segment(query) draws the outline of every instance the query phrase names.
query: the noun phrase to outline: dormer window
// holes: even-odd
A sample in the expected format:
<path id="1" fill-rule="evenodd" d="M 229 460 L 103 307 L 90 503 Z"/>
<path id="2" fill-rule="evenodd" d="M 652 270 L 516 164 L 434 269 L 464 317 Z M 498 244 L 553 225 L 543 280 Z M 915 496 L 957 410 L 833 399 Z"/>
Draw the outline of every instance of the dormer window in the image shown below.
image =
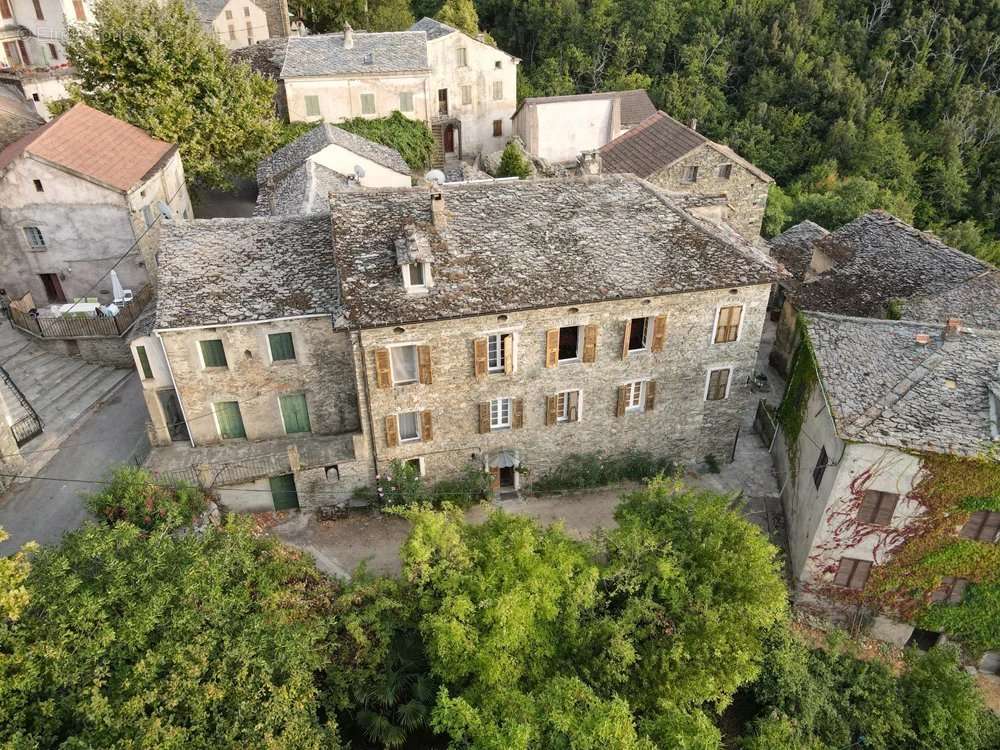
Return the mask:
<path id="1" fill-rule="evenodd" d="M 430 240 L 425 231 L 418 228 L 414 223 L 403 226 L 403 235 L 395 240 L 397 263 L 401 270 L 403 285 L 407 293 L 417 293 L 426 292 L 432 286 L 431 265 L 432 258 Z"/>
<path id="2" fill-rule="evenodd" d="M 403 278 L 404 286 L 408 292 L 412 293 L 423 292 L 427 291 L 430 286 L 430 264 L 422 262 L 416 262 L 403 265 Z"/>

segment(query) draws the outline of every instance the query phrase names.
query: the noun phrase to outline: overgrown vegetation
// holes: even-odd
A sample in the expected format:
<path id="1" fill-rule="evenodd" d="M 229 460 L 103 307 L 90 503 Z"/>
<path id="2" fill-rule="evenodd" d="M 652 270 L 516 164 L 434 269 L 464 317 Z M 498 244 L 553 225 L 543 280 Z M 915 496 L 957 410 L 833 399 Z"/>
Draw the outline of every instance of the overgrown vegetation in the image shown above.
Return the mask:
<path id="1" fill-rule="evenodd" d="M 337 123 L 337 127 L 354 133 L 374 142 L 388 146 L 399 152 L 411 169 L 418 170 L 428 167 L 434 144 L 434 138 L 429 128 L 424 122 L 410 119 L 396 110 L 390 116 L 382 118 L 369 118 L 359 117 Z"/>
<path id="2" fill-rule="evenodd" d="M 598 452 L 573 454 L 565 458 L 554 468 L 531 482 L 531 492 L 541 495 L 562 491 L 577 490 L 604 486 L 627 481 L 644 481 L 660 475 L 672 475 L 677 467 L 668 458 L 655 456 L 649 452 L 633 450 L 622 454 L 612 455 Z"/>
<path id="3" fill-rule="evenodd" d="M 790 366 L 785 390 L 782 401 L 777 410 L 776 417 L 785 441 L 788 460 L 788 471 L 793 482 L 798 473 L 798 442 L 807 412 L 809 400 L 814 389 L 818 383 L 818 376 L 813 349 L 804 317 L 800 312 L 796 320 L 795 338 L 798 342 Z"/>
<path id="4" fill-rule="evenodd" d="M 204 510 L 207 500 L 199 488 L 183 484 L 165 486 L 158 484 L 147 470 L 133 467 L 124 467 L 115 471 L 110 482 L 99 491 L 86 497 L 86 503 L 89 510 L 112 525 L 120 521 L 125 521 L 147 531 L 160 528 L 169 530 L 191 523 L 196 516 Z"/>
<path id="5" fill-rule="evenodd" d="M 470 462 L 458 476 L 428 485 L 421 476 L 419 470 L 415 465 L 394 459 L 385 473 L 377 478 L 380 493 L 366 486 L 359 487 L 354 493 L 354 498 L 382 508 L 399 509 L 425 504 L 438 508 L 447 504 L 461 509 L 492 498 L 491 477 L 482 468 Z"/>

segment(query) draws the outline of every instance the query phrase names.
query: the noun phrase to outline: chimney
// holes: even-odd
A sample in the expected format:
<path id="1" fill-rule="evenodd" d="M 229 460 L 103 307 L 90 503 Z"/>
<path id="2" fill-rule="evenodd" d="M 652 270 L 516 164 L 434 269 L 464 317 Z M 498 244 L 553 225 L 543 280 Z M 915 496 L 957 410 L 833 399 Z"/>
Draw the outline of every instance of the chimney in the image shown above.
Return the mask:
<path id="1" fill-rule="evenodd" d="M 597 175 L 601 173 L 602 169 L 602 159 L 599 150 L 589 150 L 582 152 L 578 158 L 577 169 L 577 174 L 581 176 L 588 175 Z"/>
<path id="2" fill-rule="evenodd" d="M 343 30 L 344 36 L 344 49 L 353 49 L 354 45 L 353 30 L 349 23 L 345 21 Z"/>
<path id="3" fill-rule="evenodd" d="M 697 131 L 698 126 L 698 122 L 697 118 L 691 118 L 690 122 L 689 123 L 689 128 L 694 131 Z"/>
<path id="4" fill-rule="evenodd" d="M 946 322 L 944 331 L 942 335 L 945 340 L 952 340 L 957 338 L 959 334 L 961 326 L 961 320 L 956 318 L 949 318 Z"/>
<path id="5" fill-rule="evenodd" d="M 431 203 L 432 223 L 435 228 L 441 230 L 446 228 L 447 224 L 447 220 L 445 210 L 445 202 L 442 192 L 436 191 L 431 193 Z"/>
<path id="6" fill-rule="evenodd" d="M 931 339 L 930 336 L 924 333 L 920 333 L 915 336 L 916 343 L 922 346 L 929 344 Z"/>

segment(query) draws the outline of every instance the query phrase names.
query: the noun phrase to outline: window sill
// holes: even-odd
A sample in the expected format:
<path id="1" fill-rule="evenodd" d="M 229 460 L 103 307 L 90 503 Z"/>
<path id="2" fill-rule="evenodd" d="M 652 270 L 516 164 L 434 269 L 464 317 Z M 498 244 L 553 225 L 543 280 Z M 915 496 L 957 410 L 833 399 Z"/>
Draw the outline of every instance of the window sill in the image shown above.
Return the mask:
<path id="1" fill-rule="evenodd" d="M 649 353 L 649 347 L 645 347 L 638 349 L 628 349 L 628 356 L 639 355 Z"/>
<path id="2" fill-rule="evenodd" d="M 560 366 L 578 364 L 580 364 L 582 361 L 580 357 L 576 357 L 571 359 L 561 359 L 557 360 L 557 365 Z"/>
<path id="3" fill-rule="evenodd" d="M 400 438 L 399 443 L 401 445 L 405 445 L 418 443 L 422 442 L 420 437 L 415 438 L 410 438 L 406 439 Z"/>
<path id="4" fill-rule="evenodd" d="M 292 359 L 271 360 L 270 364 L 273 366 L 287 366 L 297 364 L 297 358 L 290 358 Z"/>
<path id="5" fill-rule="evenodd" d="M 499 432 L 503 432 L 510 431 L 512 427 L 508 426 L 499 426 L 497 427 L 491 426 L 490 431 L 492 433 Z"/>
<path id="6" fill-rule="evenodd" d="M 411 381 L 393 382 L 391 387 L 403 387 L 411 385 L 419 384 L 419 380 L 413 380 Z"/>

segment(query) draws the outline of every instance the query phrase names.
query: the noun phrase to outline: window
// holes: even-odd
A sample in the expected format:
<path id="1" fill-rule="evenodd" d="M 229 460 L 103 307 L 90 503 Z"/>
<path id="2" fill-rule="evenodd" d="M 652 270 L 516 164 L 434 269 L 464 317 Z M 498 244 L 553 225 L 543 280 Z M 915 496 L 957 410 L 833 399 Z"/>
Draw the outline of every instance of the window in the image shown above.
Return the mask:
<path id="1" fill-rule="evenodd" d="M 376 114 L 375 97 L 374 93 L 361 94 L 361 108 L 362 114 Z"/>
<path id="2" fill-rule="evenodd" d="M 269 478 L 269 483 L 275 510 L 278 511 L 295 509 L 299 508 L 299 504 L 294 476 L 294 474 L 285 474 Z"/>
<path id="3" fill-rule="evenodd" d="M 731 343 L 737 341 L 739 333 L 742 315 L 742 305 L 721 307 L 717 314 L 714 339 L 714 343 L 718 344 L 723 343 Z"/>
<path id="4" fill-rule="evenodd" d="M 54 61 L 59 59 L 58 49 L 57 49 L 56 45 L 52 43 L 48 43 L 48 47 L 52 60 Z"/>
<path id="5" fill-rule="evenodd" d="M 33 184 L 36 192 L 44 192 L 44 188 L 41 180 L 37 179 L 33 179 Z"/>
<path id="6" fill-rule="evenodd" d="M 463 67 L 467 66 L 467 52 L 466 48 L 459 48 L 456 50 L 457 54 L 457 64 L 459 67 Z"/>
<path id="7" fill-rule="evenodd" d="M 248 21 L 246 24 L 246 30 L 247 34 L 248 42 L 253 40 L 253 29 L 252 22 Z"/>
<path id="8" fill-rule="evenodd" d="M 630 322 L 628 345 L 628 351 L 632 352 L 644 350 L 647 346 L 647 342 L 648 318 L 633 318 Z"/>
<path id="9" fill-rule="evenodd" d="M 493 100 L 499 100 L 503 99 L 503 81 L 493 81 Z"/>
<path id="10" fill-rule="evenodd" d="M 935 603 L 958 604 L 962 602 L 968 583 L 967 579 L 948 576 L 943 578 L 941 584 L 932 594 L 931 601 Z"/>
<path id="11" fill-rule="evenodd" d="M 321 115 L 319 100 L 318 95 L 308 95 L 304 97 L 306 112 L 306 116 L 311 117 Z"/>
<path id="12" fill-rule="evenodd" d="M 697 181 L 698 173 L 698 166 L 685 166 L 683 174 L 683 181 L 689 183 L 693 183 Z"/>
<path id="13" fill-rule="evenodd" d="M 44 20 L 44 15 L 42 9 L 40 0 L 33 0 L 34 9 L 36 16 L 37 20 Z"/>
<path id="14" fill-rule="evenodd" d="M 409 282 L 409 286 L 425 286 L 425 277 L 423 263 L 413 263 L 408 264 Z"/>
<path id="15" fill-rule="evenodd" d="M 708 401 L 723 400 L 727 398 L 731 370 L 727 368 L 712 370 L 709 374 L 705 399 Z"/>
<path id="16" fill-rule="evenodd" d="M 408 459 L 403 463 L 410 467 L 415 471 L 417 476 L 424 476 L 424 468 L 422 458 L 414 458 Z"/>
<path id="17" fill-rule="evenodd" d="M 140 364 L 141 374 L 142 372 L 142 378 L 147 380 L 153 378 L 153 375 L 148 357 L 148 355 L 144 346 L 137 346 L 136 351 Z"/>
<path id="18" fill-rule="evenodd" d="M 822 446 L 816 463 L 813 470 L 812 476 L 815 487 L 819 489 L 824 477 L 828 462 L 828 455 L 824 446 Z"/>
<path id="19" fill-rule="evenodd" d="M 233 19 L 233 15 L 232 11 L 227 9 L 226 11 L 225 9 L 225 16 L 226 20 L 231 20 Z"/>
<path id="20" fill-rule="evenodd" d="M 412 345 L 394 347 L 390 348 L 390 358 L 393 385 L 400 385 L 418 382 L 418 360 L 417 347 Z"/>
<path id="21" fill-rule="evenodd" d="M 579 420 L 580 390 L 559 392 L 555 397 L 556 403 L 556 422 L 574 422 Z"/>
<path id="22" fill-rule="evenodd" d="M 280 361 L 295 360 L 296 356 L 291 332 L 282 332 L 284 333 L 268 334 L 268 341 L 271 359 L 273 361 Z"/>
<path id="23" fill-rule="evenodd" d="M 221 367 L 227 367 L 228 365 L 223 343 L 220 339 L 199 341 L 203 364 L 204 368 Z"/>
<path id="24" fill-rule="evenodd" d="M 634 381 L 623 386 L 625 395 L 625 412 L 639 412 L 643 410 L 645 385 L 644 381 Z"/>
<path id="25" fill-rule="evenodd" d="M 472 105 L 472 85 L 463 85 L 461 88 L 461 100 L 463 105 Z"/>
<path id="26" fill-rule="evenodd" d="M 12 13 L 11 6 L 9 0 L 0 0 L 0 18 L 4 18 L 8 19 L 12 18 Z"/>
<path id="27" fill-rule="evenodd" d="M 558 360 L 562 362 L 575 360 L 579 358 L 580 330 L 580 326 L 571 326 L 559 328 L 558 347 Z"/>
<path id="28" fill-rule="evenodd" d="M 401 92 L 399 96 L 400 106 L 400 112 L 414 112 L 414 97 L 412 92 Z"/>
<path id="29" fill-rule="evenodd" d="M 720 179 L 727 180 L 731 179 L 732 168 L 732 164 L 723 164 L 719 165 L 717 174 Z"/>
<path id="30" fill-rule="evenodd" d="M 421 416 L 419 412 L 408 412 L 397 415 L 399 442 L 410 442 L 419 441 L 421 436 L 420 429 Z"/>
<path id="31" fill-rule="evenodd" d="M 251 16 L 250 7 L 248 6 L 244 6 L 244 16 L 248 18 Z"/>
<path id="32" fill-rule="evenodd" d="M 844 557 L 840 560 L 834 580 L 835 585 L 858 591 L 864 590 L 873 562 Z"/>
<path id="33" fill-rule="evenodd" d="M 236 40 L 235 28 L 234 24 L 228 24 L 228 34 L 230 40 Z"/>
<path id="34" fill-rule="evenodd" d="M 495 63 L 495 69 L 502 69 L 502 62 L 501 60 L 497 60 Z"/>
<path id="35" fill-rule="evenodd" d="M 960 535 L 963 538 L 987 542 L 995 542 L 1000 531 L 1000 512 L 994 511 L 977 511 L 972 514 L 961 530 Z"/>
<path id="36" fill-rule="evenodd" d="M 448 104 L 448 88 L 438 89 L 438 115 L 447 115 L 449 111 Z"/>
<path id="37" fill-rule="evenodd" d="M 34 226 L 28 226 L 23 228 L 23 232 L 30 247 L 37 248 L 45 247 L 46 243 L 43 235 L 40 229 Z"/>
<path id="38" fill-rule="evenodd" d="M 865 493 L 856 518 L 857 522 L 886 526 L 890 523 L 899 498 L 899 494 L 869 490 Z"/>
<path id="39" fill-rule="evenodd" d="M 246 434 L 238 402 L 234 401 L 229 401 L 225 402 L 216 402 L 214 406 L 220 436 L 224 439 L 230 439 L 245 438 Z"/>
<path id="40" fill-rule="evenodd" d="M 492 400 L 489 404 L 490 412 L 490 429 L 495 430 L 509 428 L 511 427 L 511 398 L 501 398 Z"/>
<path id="41" fill-rule="evenodd" d="M 86 21 L 86 15 L 83 0 L 73 0 L 74 11 L 77 21 Z"/>
<path id="42" fill-rule="evenodd" d="M 508 353 L 507 349 L 513 345 L 512 334 L 493 334 L 487 337 L 487 371 L 491 373 L 502 373 L 508 371 L 508 366 L 507 359 Z"/>
<path id="43" fill-rule="evenodd" d="M 305 394 L 292 394 L 279 396 L 279 406 L 286 434 L 305 433 L 311 431 L 311 427 L 308 412 Z"/>
<path id="44" fill-rule="evenodd" d="M 503 119 L 497 119 L 493 121 L 493 137 L 499 137 L 503 135 Z"/>

